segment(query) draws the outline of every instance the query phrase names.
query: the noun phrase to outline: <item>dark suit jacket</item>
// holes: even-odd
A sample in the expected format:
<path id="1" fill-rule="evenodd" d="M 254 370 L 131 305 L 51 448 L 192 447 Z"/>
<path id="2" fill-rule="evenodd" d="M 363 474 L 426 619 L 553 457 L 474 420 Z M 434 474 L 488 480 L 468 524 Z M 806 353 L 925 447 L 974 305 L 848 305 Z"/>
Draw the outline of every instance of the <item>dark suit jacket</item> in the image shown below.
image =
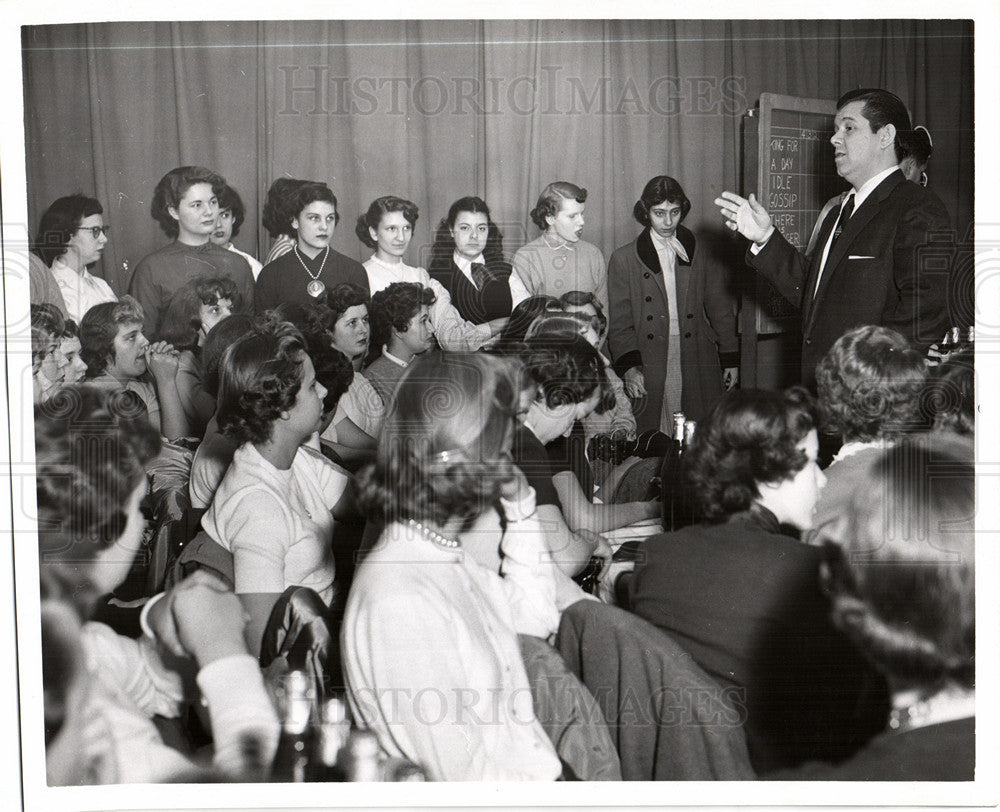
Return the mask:
<path id="1" fill-rule="evenodd" d="M 696 525 L 646 540 L 631 583 L 630 604 L 632 611 L 670 634 L 713 679 L 739 690 L 746 716 L 745 727 L 751 763 L 758 775 L 810 759 L 830 761 L 847 757 L 883 728 L 890 709 L 885 682 L 831 623 L 829 602 L 820 590 L 819 573 L 822 550 L 778 533 L 778 522 L 770 512 L 761 510 L 752 514 L 739 514 L 724 523 Z"/>
<path id="2" fill-rule="evenodd" d="M 948 326 L 947 301 L 948 271 L 924 266 L 919 248 L 927 243 L 931 234 L 950 230 L 950 219 L 942 202 L 932 191 L 907 181 L 899 170 L 882 181 L 851 217 L 831 250 L 816 295 L 812 295 L 819 272 L 823 248 L 839 216 L 838 208 L 831 211 L 824 222 L 813 257 L 805 258 L 776 230 L 763 249 L 756 255 L 747 250 L 747 263 L 775 285 L 779 292 L 802 312 L 802 379 L 810 386 L 815 380 L 815 365 L 842 334 L 855 327 L 872 324 L 896 329 L 923 351 L 944 334 Z"/>
<path id="3" fill-rule="evenodd" d="M 639 432 L 658 428 L 666 370 L 669 310 L 666 291 L 658 256 L 647 227 L 635 241 L 617 249 L 612 256 L 608 267 L 609 315 L 608 345 L 614 360 L 614 368 L 620 377 L 632 367 L 640 367 L 644 374 L 647 397 L 633 405 Z M 703 246 L 698 246 L 691 231 L 679 225 L 677 235 L 689 256 L 689 261 L 677 260 L 675 273 L 680 337 L 682 384 L 682 408 L 688 417 L 697 420 L 703 417 L 722 393 L 721 368 L 738 365 L 738 339 L 736 334 L 734 300 L 726 288 L 727 279 L 721 268 L 709 262 Z"/>

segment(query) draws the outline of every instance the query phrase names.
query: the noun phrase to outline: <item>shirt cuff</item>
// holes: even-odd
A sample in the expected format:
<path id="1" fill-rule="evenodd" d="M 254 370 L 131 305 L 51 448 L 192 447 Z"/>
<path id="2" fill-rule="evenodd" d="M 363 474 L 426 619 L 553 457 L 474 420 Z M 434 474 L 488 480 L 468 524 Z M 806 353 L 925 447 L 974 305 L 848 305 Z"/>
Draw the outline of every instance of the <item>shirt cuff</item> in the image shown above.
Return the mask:
<path id="1" fill-rule="evenodd" d="M 527 493 L 518 501 L 511 501 L 500 497 L 500 503 L 506 519 L 510 523 L 514 523 L 522 521 L 534 515 L 536 511 L 536 493 L 533 487 L 529 485 Z"/>
<path id="2" fill-rule="evenodd" d="M 750 251 L 753 255 L 757 255 L 766 245 L 772 236 L 775 230 L 774 226 L 771 226 L 768 232 L 762 241 L 758 242 L 753 242 L 750 246 Z"/>
<path id="3" fill-rule="evenodd" d="M 164 591 L 153 596 L 146 602 L 141 611 L 139 621 L 141 630 L 145 636 L 156 642 L 156 637 L 148 622 L 148 615 L 152 607 L 160 600 L 166 596 Z"/>

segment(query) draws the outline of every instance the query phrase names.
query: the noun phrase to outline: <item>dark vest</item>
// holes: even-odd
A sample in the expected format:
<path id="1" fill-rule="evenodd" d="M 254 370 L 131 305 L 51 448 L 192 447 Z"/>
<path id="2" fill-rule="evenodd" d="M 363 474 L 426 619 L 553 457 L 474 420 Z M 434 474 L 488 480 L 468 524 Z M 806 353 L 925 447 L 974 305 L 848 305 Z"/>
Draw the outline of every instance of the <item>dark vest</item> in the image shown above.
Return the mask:
<path id="1" fill-rule="evenodd" d="M 475 324 L 480 324 L 495 319 L 509 316 L 512 308 L 512 304 L 509 286 L 509 278 L 513 270 L 511 265 L 503 261 L 487 263 L 488 280 L 480 291 L 468 280 L 450 257 L 446 262 L 432 264 L 429 270 L 430 276 L 438 281 L 449 293 L 453 304 L 464 319 Z"/>

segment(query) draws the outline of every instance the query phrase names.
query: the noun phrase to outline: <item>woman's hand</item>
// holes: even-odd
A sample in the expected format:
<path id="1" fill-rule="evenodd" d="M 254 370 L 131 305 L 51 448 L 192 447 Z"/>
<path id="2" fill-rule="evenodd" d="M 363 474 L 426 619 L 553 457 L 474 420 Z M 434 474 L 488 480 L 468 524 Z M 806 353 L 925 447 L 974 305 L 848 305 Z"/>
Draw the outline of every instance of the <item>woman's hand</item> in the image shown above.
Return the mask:
<path id="1" fill-rule="evenodd" d="M 633 367 L 626 372 L 622 378 L 625 394 L 631 398 L 637 398 L 647 396 L 643 372 L 637 367 Z"/>

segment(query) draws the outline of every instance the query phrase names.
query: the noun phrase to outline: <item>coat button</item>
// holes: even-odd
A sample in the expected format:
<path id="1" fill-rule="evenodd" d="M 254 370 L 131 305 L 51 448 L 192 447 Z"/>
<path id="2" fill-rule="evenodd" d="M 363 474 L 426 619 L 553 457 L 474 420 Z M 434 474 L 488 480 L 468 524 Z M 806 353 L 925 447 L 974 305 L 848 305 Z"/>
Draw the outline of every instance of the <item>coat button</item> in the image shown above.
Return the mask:
<path id="1" fill-rule="evenodd" d="M 653 316 L 651 315 L 647 315 L 647 321 L 651 321 L 653 320 Z"/>
<path id="2" fill-rule="evenodd" d="M 812 340 L 811 338 L 807 338 L 806 340 L 805 338 L 805 344 L 810 345 L 812 344 Z"/>
<path id="3" fill-rule="evenodd" d="M 690 332 L 686 332 L 684 335 L 685 338 L 690 338 L 692 335 L 692 333 Z"/>
<path id="4" fill-rule="evenodd" d="M 652 297 L 650 296 L 646 296 L 645 299 L 646 302 L 650 302 L 652 301 Z"/>
<path id="5" fill-rule="evenodd" d="M 685 317 L 688 319 L 692 319 L 694 318 L 694 314 L 690 314 L 690 313 Z"/>
<path id="6" fill-rule="evenodd" d="M 651 334 L 647 334 L 647 338 L 648 340 L 652 340 L 654 339 L 654 335 L 650 333 Z"/>
<path id="7" fill-rule="evenodd" d="M 647 272 L 644 273 L 644 278 L 648 279 L 649 277 L 650 279 L 650 274 Z"/>

